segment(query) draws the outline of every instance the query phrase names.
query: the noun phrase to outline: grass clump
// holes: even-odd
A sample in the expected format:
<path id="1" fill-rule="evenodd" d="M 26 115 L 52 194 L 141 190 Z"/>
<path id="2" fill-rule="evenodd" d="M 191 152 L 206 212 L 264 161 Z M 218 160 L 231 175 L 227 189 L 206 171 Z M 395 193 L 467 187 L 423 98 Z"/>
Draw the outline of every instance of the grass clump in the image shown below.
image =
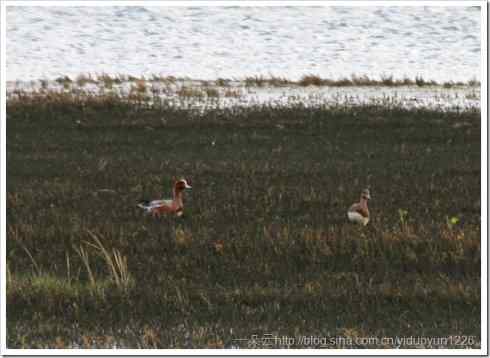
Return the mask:
<path id="1" fill-rule="evenodd" d="M 119 84 L 123 83 L 124 80 L 122 76 L 111 76 L 104 73 L 97 77 L 97 82 L 102 82 L 105 88 L 110 89 L 115 85 L 119 85 Z"/>
<path id="2" fill-rule="evenodd" d="M 203 98 L 204 96 L 204 92 L 197 88 L 187 87 L 188 86 L 183 86 L 177 90 L 176 93 L 179 96 L 185 98 Z M 214 94 L 216 93 L 211 90 L 210 89 L 210 93 Z"/>
<path id="3" fill-rule="evenodd" d="M 204 90 L 206 94 L 207 98 L 208 97 L 218 98 L 220 96 L 220 92 L 215 88 L 209 87 L 205 87 Z"/>
<path id="4" fill-rule="evenodd" d="M 55 80 L 58 84 L 62 85 L 65 89 L 69 89 L 73 82 L 68 76 L 62 76 L 64 77 L 60 77 Z"/>
<path id="5" fill-rule="evenodd" d="M 93 243 L 87 242 L 86 244 L 96 249 L 99 256 L 103 257 L 105 263 L 110 273 L 111 280 L 116 286 L 118 288 L 124 291 L 131 287 L 132 279 L 131 275 L 128 270 L 127 258 L 121 254 L 119 250 L 114 249 L 110 252 L 104 247 L 101 241 L 98 236 L 90 231 L 88 232 L 94 241 Z M 87 269 L 90 271 L 87 257 Z M 92 278 L 93 281 L 93 275 Z"/>
<path id="6" fill-rule="evenodd" d="M 306 75 L 301 78 L 301 80 L 297 83 L 301 86 L 311 86 L 309 85 L 317 86 L 321 86 L 326 84 L 325 80 L 324 80 L 318 76 L 314 75 Z"/>
<path id="7" fill-rule="evenodd" d="M 432 86 L 437 85 L 437 82 L 436 82 L 432 80 L 429 81 L 424 79 L 423 77 L 419 76 L 418 75 L 415 79 L 415 83 L 416 85 L 421 87 L 424 86 Z"/>
<path id="8" fill-rule="evenodd" d="M 219 78 L 215 81 L 216 86 L 224 87 L 228 87 L 231 81 L 232 80 L 227 79 Z"/>
<path id="9" fill-rule="evenodd" d="M 266 85 L 267 81 L 267 80 L 265 77 L 261 76 L 249 76 L 251 77 L 246 77 L 244 82 L 245 84 L 245 86 L 251 87 L 255 86 L 258 87 L 262 87 Z"/>

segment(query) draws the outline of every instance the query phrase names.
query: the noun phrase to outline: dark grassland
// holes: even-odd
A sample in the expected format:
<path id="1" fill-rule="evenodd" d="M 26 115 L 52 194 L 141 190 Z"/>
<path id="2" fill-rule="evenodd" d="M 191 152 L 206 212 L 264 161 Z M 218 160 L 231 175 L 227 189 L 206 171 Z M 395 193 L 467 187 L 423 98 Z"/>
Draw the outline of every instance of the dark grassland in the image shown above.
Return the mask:
<path id="1" fill-rule="evenodd" d="M 447 113 L 373 106 L 308 109 L 304 107 L 281 108 L 261 107 L 210 110 L 201 115 L 198 111 L 148 106 L 113 97 L 73 97 L 69 95 L 55 95 L 38 98 L 26 96 L 7 102 L 7 343 L 9 348 L 69 347 L 184 348 L 228 347 L 232 344 L 247 348 L 247 342 L 232 340 L 256 335 L 342 337 L 472 336 L 452 341 L 451 347 L 480 346 L 480 112 Z M 170 197 L 173 178 L 189 178 L 194 188 L 185 195 L 185 218 L 147 218 L 135 205 L 140 198 Z M 371 187 L 372 222 L 363 229 L 346 222 L 346 210 L 366 185 Z M 353 347 L 375 347 L 355 343 Z"/>

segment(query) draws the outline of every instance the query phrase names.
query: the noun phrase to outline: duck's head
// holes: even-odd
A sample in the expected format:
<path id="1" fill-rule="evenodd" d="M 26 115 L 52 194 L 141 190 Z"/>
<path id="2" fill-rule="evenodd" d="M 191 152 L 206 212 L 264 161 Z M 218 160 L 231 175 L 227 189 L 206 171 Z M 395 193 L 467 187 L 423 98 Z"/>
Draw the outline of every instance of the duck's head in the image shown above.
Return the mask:
<path id="1" fill-rule="evenodd" d="M 186 179 L 181 179 L 177 181 L 176 181 L 174 186 L 176 191 L 178 192 L 182 191 L 186 189 L 191 189 L 192 187 L 188 182 Z"/>
<path id="2" fill-rule="evenodd" d="M 370 192 L 368 188 L 364 189 L 361 193 L 361 198 L 366 200 L 370 200 L 371 199 Z"/>

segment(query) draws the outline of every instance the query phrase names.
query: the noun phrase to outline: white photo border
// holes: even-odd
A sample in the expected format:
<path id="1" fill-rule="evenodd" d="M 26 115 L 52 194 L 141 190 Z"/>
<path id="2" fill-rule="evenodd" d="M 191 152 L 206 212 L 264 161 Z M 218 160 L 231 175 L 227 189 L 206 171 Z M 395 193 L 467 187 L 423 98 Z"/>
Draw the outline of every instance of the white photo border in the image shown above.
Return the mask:
<path id="1" fill-rule="evenodd" d="M 0 354 L 8 356 L 68 356 L 75 355 L 100 356 L 107 355 L 122 356 L 153 355 L 189 356 L 196 355 L 211 356 L 234 355 L 242 356 L 269 355 L 277 356 L 326 355 L 350 356 L 355 355 L 377 356 L 386 355 L 434 355 L 438 356 L 461 355 L 488 356 L 488 300 L 488 248 L 487 244 L 488 230 L 488 144 L 487 101 L 488 97 L 487 70 L 488 63 L 487 44 L 487 18 L 488 10 L 486 1 L 349 1 L 249 1 L 233 1 L 229 0 L 219 1 L 145 1 L 141 0 L 131 1 L 92 1 L 22 1 L 4 0 L 0 2 L 1 49 L 1 70 L 0 74 L 1 84 L 0 143 L 0 166 L 1 170 L 0 185 L 0 269 L 1 273 L 0 298 L 1 303 L 0 318 Z M 460 6 L 464 7 L 475 6 L 481 7 L 481 80 L 481 231 L 481 349 L 365 349 L 361 350 L 353 349 L 256 349 L 224 349 L 220 350 L 210 349 L 46 349 L 9 349 L 6 345 L 6 168 L 6 55 L 6 7 L 11 6 L 184 6 L 203 6 L 357 6 L 361 7 L 368 6 Z"/>

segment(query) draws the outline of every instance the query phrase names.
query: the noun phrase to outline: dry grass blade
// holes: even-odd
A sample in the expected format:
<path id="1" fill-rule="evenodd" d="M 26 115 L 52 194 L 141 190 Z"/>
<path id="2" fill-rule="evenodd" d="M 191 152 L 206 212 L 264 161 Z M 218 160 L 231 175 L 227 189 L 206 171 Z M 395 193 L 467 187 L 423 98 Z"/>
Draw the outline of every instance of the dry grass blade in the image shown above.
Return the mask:
<path id="1" fill-rule="evenodd" d="M 68 252 L 65 253 L 66 262 L 67 272 L 67 276 L 68 282 L 71 282 L 71 267 L 70 260 Z"/>
<path id="2" fill-rule="evenodd" d="M 127 259 L 126 257 L 121 255 L 121 253 L 117 250 L 113 249 L 113 254 L 115 266 L 117 267 L 117 271 L 119 272 L 119 281 L 121 286 L 125 288 L 129 287 L 129 286 L 131 282 L 131 276 L 129 273 L 127 263 Z"/>
<path id="3" fill-rule="evenodd" d="M 10 284 L 12 281 L 12 275 L 8 262 L 6 265 L 6 280 L 7 284 Z"/>
<path id="4" fill-rule="evenodd" d="M 84 249 L 81 245 L 79 248 L 74 250 L 78 253 L 82 260 L 87 270 L 88 275 L 90 282 L 92 286 L 96 286 L 96 281 L 90 266 L 89 258 L 88 254 Z"/>
<path id="5" fill-rule="evenodd" d="M 26 252 L 30 259 L 37 274 L 40 275 L 41 275 L 41 270 L 39 266 L 37 264 L 35 260 L 30 252 L 27 248 L 27 247 L 20 243 L 20 245 L 25 252 Z"/>

